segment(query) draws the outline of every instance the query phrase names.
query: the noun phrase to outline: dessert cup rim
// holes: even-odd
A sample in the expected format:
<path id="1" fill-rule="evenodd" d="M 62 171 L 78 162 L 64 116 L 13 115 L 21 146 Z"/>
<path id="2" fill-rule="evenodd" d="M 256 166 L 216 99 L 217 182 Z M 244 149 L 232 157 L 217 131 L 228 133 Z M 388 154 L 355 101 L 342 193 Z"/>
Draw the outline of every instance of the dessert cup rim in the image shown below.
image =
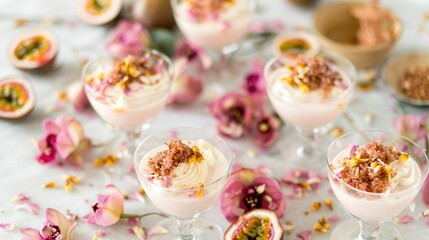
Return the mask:
<path id="1" fill-rule="evenodd" d="M 399 134 L 394 133 L 386 131 L 378 130 L 363 130 L 359 131 L 353 131 L 343 135 L 340 137 L 334 140 L 329 144 L 327 153 L 334 144 L 343 139 L 349 136 L 357 134 L 374 133 L 380 133 L 401 138 L 409 142 L 423 152 L 424 156 L 423 157 L 427 166 L 422 173 L 421 177 L 418 183 L 415 184 L 411 187 L 407 189 L 398 192 L 380 193 L 376 193 L 364 191 L 351 186 L 345 182 L 334 173 L 330 167 L 330 159 L 326 155 L 325 161 L 326 167 L 328 170 L 328 174 L 329 178 L 333 178 L 338 181 L 349 189 L 351 189 L 356 192 L 368 196 L 380 197 L 385 196 L 393 196 L 402 195 L 405 193 L 410 192 L 421 187 L 429 173 L 429 160 L 427 155 L 425 151 L 418 146 L 415 142 L 408 138 Z M 420 166 L 419 168 L 420 172 L 421 170 Z"/>
<path id="2" fill-rule="evenodd" d="M 159 90 L 149 94 L 139 97 L 135 98 L 135 97 L 127 99 L 127 102 L 137 102 L 148 97 L 154 96 L 164 92 L 168 92 L 170 88 L 175 77 L 174 75 L 175 73 L 173 63 L 171 59 L 166 55 L 155 49 L 146 48 L 142 50 L 142 53 L 147 52 L 151 54 L 159 56 L 164 61 L 167 63 L 168 67 L 167 71 L 170 76 L 170 79 L 164 88 L 159 89 Z M 90 88 L 85 80 L 86 75 L 88 70 L 91 66 L 100 62 L 110 62 L 114 60 L 114 57 L 108 55 L 104 55 L 96 58 L 86 63 L 83 68 L 81 76 L 83 83 L 84 88 L 86 93 L 92 96 L 96 97 L 100 97 L 104 99 L 115 99 L 114 97 L 110 97 L 102 95 L 103 94 L 98 94 Z"/>
<path id="3" fill-rule="evenodd" d="M 148 136 L 143 140 L 139 144 L 134 153 L 133 158 L 133 164 L 136 171 L 136 174 L 144 178 L 151 185 L 164 189 L 168 189 L 168 191 L 173 192 L 182 193 L 186 193 L 190 191 L 196 191 L 206 189 L 218 183 L 223 179 L 227 179 L 231 172 L 233 167 L 234 161 L 232 150 L 228 143 L 224 139 L 220 137 L 216 134 L 201 128 L 193 127 L 176 127 L 174 128 L 170 128 L 166 130 L 160 130 L 153 133 Z M 225 158 L 230 159 L 229 164 L 228 162 L 228 167 L 224 174 L 215 180 L 208 184 L 198 188 L 188 189 L 177 189 L 165 187 L 159 184 L 155 183 L 151 181 L 140 172 L 139 168 L 140 162 L 141 164 L 141 159 L 137 159 L 137 154 L 136 154 L 146 141 L 150 139 L 154 136 L 161 133 L 167 133 L 176 130 L 190 130 L 202 132 L 209 134 L 221 141 L 225 145 L 228 150 L 229 156 L 225 156 Z"/>
<path id="4" fill-rule="evenodd" d="M 348 65 L 352 71 L 351 76 L 347 75 L 350 80 L 350 83 L 347 89 L 337 96 L 332 96 L 328 98 L 322 100 L 314 99 L 305 99 L 307 100 L 299 99 L 294 99 L 295 102 L 308 103 L 328 103 L 340 99 L 345 96 L 349 95 L 354 89 L 357 76 L 356 68 L 354 66 L 351 61 L 342 55 L 341 54 L 329 51 L 322 51 L 321 54 L 323 56 L 333 56 L 340 59 Z M 271 92 L 274 96 L 276 98 L 285 103 L 285 100 L 280 96 L 279 96 L 273 92 L 269 77 L 269 72 L 268 74 L 269 69 L 275 62 L 279 62 L 284 65 L 285 65 L 282 61 L 282 59 L 276 57 L 272 57 L 265 65 L 263 70 L 264 74 L 264 79 L 267 90 Z"/>
<path id="5" fill-rule="evenodd" d="M 367 3 L 361 2 L 354 1 L 350 2 L 327 3 L 321 6 L 314 11 L 312 19 L 313 24 L 313 28 L 317 35 L 324 41 L 328 43 L 336 46 L 342 49 L 342 50 L 346 50 L 352 52 L 368 52 L 377 51 L 393 46 L 401 37 L 403 33 L 404 26 L 403 22 L 399 16 L 393 11 L 380 5 L 379 7 L 387 11 L 392 14 L 395 18 L 395 23 L 398 29 L 397 34 L 394 40 L 390 42 L 383 43 L 372 46 L 365 46 L 357 44 L 344 43 L 336 41 L 328 37 L 320 31 L 317 25 L 316 20 L 316 16 L 321 10 L 341 5 L 347 5 L 351 6 L 356 5 L 363 5 Z"/>

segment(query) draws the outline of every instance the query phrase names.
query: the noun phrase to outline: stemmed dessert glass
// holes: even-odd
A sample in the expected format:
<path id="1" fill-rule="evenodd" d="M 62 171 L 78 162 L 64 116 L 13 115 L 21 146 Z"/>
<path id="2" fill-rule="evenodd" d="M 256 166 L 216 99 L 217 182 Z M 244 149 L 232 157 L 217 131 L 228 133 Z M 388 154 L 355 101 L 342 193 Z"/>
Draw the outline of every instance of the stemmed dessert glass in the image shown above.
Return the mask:
<path id="1" fill-rule="evenodd" d="M 295 155 L 302 159 L 309 160 L 313 158 L 318 158 L 320 151 L 315 151 L 313 142 L 316 129 L 324 126 L 332 122 L 338 118 L 352 99 L 356 77 L 356 72 L 352 63 L 344 57 L 338 54 L 325 52 L 318 56 L 326 59 L 333 70 L 338 71 L 341 77 L 347 83 L 342 88 L 342 92 L 334 94 L 326 98 L 319 98 L 311 95 L 311 92 L 306 94 L 298 94 L 292 91 L 281 90 L 279 84 L 287 84 L 285 83 L 279 83 L 283 77 L 286 77 L 287 73 L 286 66 L 293 66 L 300 60 L 313 57 L 303 55 L 279 59 L 273 58 L 266 63 L 264 71 L 264 75 L 268 97 L 274 108 L 282 120 L 293 125 L 298 131 L 300 140 L 293 142 L 287 143 L 289 146 L 296 147 Z"/>
<path id="2" fill-rule="evenodd" d="M 156 207 L 170 218 L 162 221 L 158 224 L 168 230 L 169 233 L 151 237 L 151 239 L 158 239 L 201 240 L 222 239 L 223 233 L 219 226 L 216 223 L 197 217 L 212 208 L 218 199 L 226 183 L 232 169 L 233 159 L 232 151 L 226 142 L 215 134 L 196 128 L 176 128 L 174 129 L 166 130 L 155 133 L 148 137 L 139 144 L 134 156 L 134 166 L 141 184 L 145 190 L 146 193 Z M 219 177 L 215 178 L 212 182 L 207 182 L 202 187 L 189 189 L 184 189 L 170 188 L 154 182 L 152 178 L 145 173 L 144 168 L 146 159 L 153 153 L 154 149 L 158 149 L 171 139 L 178 137 L 184 141 L 193 141 L 204 140 L 210 143 L 218 152 L 218 157 L 225 158 L 225 167 L 222 171 L 219 167 Z M 189 173 L 190 176 L 183 176 L 192 178 L 194 173 Z M 217 158 L 216 161 L 223 160 Z"/>
<path id="3" fill-rule="evenodd" d="M 212 52 L 217 58 L 215 64 L 212 69 L 209 79 L 215 80 L 211 83 L 222 81 L 226 69 L 228 71 L 225 55 L 235 51 L 238 48 L 236 43 L 246 34 L 249 28 L 256 5 L 256 0 L 236 0 L 232 1 L 220 0 L 171 0 L 174 16 L 179 28 L 188 41 L 196 45 Z"/>
<path id="4" fill-rule="evenodd" d="M 333 141 L 330 145 L 327 152 L 326 163 L 328 171 L 329 180 L 335 195 L 346 211 L 346 212 L 359 221 L 359 223 L 354 220 L 346 221 L 338 225 L 333 231 L 331 235 L 331 240 L 344 239 L 372 240 L 381 239 L 395 239 L 400 237 L 398 232 L 394 227 L 389 224 L 382 224 L 402 212 L 413 200 L 420 190 L 428 174 L 428 167 L 429 161 L 427 156 L 424 151 L 416 144 L 410 140 L 397 134 L 379 131 L 374 131 L 368 130 L 349 133 Z M 409 154 L 409 161 L 414 160 L 418 166 L 417 174 L 421 176 L 408 188 L 401 189 L 397 191 L 381 193 L 374 193 L 360 190 L 351 186 L 341 179 L 339 175 L 334 173 L 330 166 L 335 159 L 344 155 L 348 156 L 350 151 L 349 149 L 351 145 L 357 145 L 362 146 L 374 140 L 380 141 L 384 145 L 389 146 L 393 144 L 398 148 Z"/>
<path id="5" fill-rule="evenodd" d="M 106 122 L 122 130 L 126 133 L 127 141 L 127 148 L 118 154 L 119 157 L 130 158 L 134 152 L 140 139 L 141 131 L 150 127 L 151 123 L 157 116 L 165 106 L 174 76 L 173 65 L 171 60 L 165 55 L 155 50 L 146 49 L 141 51 L 139 55 L 133 55 L 133 57 L 140 58 L 145 58 L 149 64 L 156 66 L 158 73 L 154 76 L 147 77 L 158 78 L 159 82 L 149 87 L 143 86 L 141 90 L 130 94 L 123 91 L 118 91 L 118 89 L 106 89 L 102 91 L 93 88 L 89 82 L 87 77 L 96 77 L 101 74 L 105 76 L 109 74 L 115 63 L 115 59 L 108 56 L 104 56 L 91 61 L 85 66 L 82 75 L 85 91 L 91 105 L 100 117 Z M 121 59 L 116 59 L 116 61 L 121 61 Z"/>

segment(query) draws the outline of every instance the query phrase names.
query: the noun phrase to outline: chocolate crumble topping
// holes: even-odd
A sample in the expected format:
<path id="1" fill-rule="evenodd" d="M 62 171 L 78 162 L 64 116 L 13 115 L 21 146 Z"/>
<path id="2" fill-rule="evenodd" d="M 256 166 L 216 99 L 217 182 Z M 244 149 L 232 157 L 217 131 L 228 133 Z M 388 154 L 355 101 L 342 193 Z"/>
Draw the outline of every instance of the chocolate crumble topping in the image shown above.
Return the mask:
<path id="1" fill-rule="evenodd" d="M 397 160 L 408 159 L 408 154 L 402 152 L 396 149 L 394 145 L 388 146 L 384 145 L 378 141 L 373 141 L 363 147 L 359 147 L 351 154 L 343 159 L 344 168 L 340 174 L 342 180 L 351 186 L 360 190 L 375 193 L 383 193 L 389 188 L 390 180 L 396 174 L 389 166 L 389 164 Z"/>

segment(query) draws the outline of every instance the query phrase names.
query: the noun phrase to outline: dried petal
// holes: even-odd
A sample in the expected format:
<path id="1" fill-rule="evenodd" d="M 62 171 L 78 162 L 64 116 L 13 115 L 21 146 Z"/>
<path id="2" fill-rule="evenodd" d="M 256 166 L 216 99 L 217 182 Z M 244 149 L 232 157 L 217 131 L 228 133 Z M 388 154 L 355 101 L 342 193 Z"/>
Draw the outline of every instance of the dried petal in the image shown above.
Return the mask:
<path id="1" fill-rule="evenodd" d="M 332 211 L 333 209 L 333 204 L 331 199 L 329 198 L 325 198 L 324 201 L 327 207 Z"/>
<path id="2" fill-rule="evenodd" d="M 310 230 L 306 230 L 304 231 L 298 232 L 296 235 L 299 239 L 304 240 L 311 240 L 312 238 L 312 231 Z"/>
<path id="3" fill-rule="evenodd" d="M 321 202 L 314 202 L 313 204 L 312 202 L 311 209 L 313 211 L 318 211 L 319 210 L 321 206 Z"/>
<path id="4" fill-rule="evenodd" d="M 43 188 L 56 188 L 58 187 L 58 183 L 55 181 L 51 181 L 53 182 L 49 182 L 42 185 Z"/>
<path id="5" fill-rule="evenodd" d="M 324 233 L 328 231 L 330 227 L 330 226 L 329 222 L 328 224 L 324 216 L 322 216 L 319 220 L 318 218 L 318 222 L 313 225 L 313 229 L 316 231 Z"/>

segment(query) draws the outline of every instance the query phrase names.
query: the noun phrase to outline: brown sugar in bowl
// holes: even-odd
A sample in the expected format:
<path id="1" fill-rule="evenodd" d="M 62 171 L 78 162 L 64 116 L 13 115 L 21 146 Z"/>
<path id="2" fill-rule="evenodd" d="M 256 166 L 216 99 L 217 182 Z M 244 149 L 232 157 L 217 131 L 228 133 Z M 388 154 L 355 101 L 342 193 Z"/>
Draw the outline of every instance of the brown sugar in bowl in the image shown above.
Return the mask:
<path id="1" fill-rule="evenodd" d="M 394 26 L 394 31 L 396 36 L 394 41 L 386 43 L 381 43 L 374 46 L 365 46 L 357 44 L 357 33 L 360 26 L 359 22 L 351 13 L 351 9 L 366 4 L 364 3 L 358 3 L 349 2 L 345 3 L 333 3 L 322 6 L 316 10 L 313 16 L 313 23 L 315 32 L 317 33 L 324 48 L 329 50 L 338 52 L 345 56 L 354 64 L 356 68 L 362 69 L 375 67 L 383 61 L 400 37 L 402 30 L 402 23 L 396 15 L 390 11 L 396 20 Z"/>

